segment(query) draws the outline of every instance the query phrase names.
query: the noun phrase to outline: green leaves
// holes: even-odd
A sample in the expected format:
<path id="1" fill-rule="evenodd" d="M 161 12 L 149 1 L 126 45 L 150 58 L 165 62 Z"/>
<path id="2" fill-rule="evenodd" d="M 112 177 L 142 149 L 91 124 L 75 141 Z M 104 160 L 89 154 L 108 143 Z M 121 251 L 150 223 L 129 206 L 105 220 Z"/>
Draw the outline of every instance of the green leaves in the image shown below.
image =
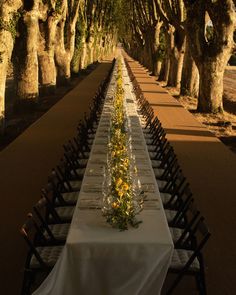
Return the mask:
<path id="1" fill-rule="evenodd" d="M 10 32 L 12 36 L 13 39 L 15 39 L 17 32 L 17 25 L 18 21 L 21 16 L 20 12 L 14 12 L 11 17 L 9 22 L 5 21 L 1 18 L 0 19 L 0 30 L 5 30 Z"/>
<path id="2" fill-rule="evenodd" d="M 61 13 L 63 0 L 56 0 L 55 7 L 55 12 L 59 14 Z"/>

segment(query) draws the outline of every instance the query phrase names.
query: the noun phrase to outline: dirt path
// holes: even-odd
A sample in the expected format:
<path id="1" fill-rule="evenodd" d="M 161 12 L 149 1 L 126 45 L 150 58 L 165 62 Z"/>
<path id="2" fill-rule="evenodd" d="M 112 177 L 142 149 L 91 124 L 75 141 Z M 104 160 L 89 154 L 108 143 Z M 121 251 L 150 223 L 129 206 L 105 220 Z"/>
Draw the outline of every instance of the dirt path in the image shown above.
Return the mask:
<path id="1" fill-rule="evenodd" d="M 25 109 L 20 111 L 15 109 L 14 106 L 16 99 L 14 92 L 14 84 L 12 76 L 8 78 L 6 86 L 6 95 L 5 128 L 5 134 L 0 136 L 0 151 L 2 150 L 17 137 L 27 128 L 44 114 L 66 94 L 70 91 L 76 86 L 95 69 L 98 64 L 95 64 L 90 66 L 87 70 L 85 70 L 76 76 L 72 77 L 69 85 L 57 87 L 54 94 L 46 95 L 39 98 L 38 103 L 29 109 Z"/>
<path id="2" fill-rule="evenodd" d="M 232 151 L 236 153 L 236 67 L 228 66 L 225 71 L 224 84 L 224 95 L 223 99 L 224 109 L 224 113 L 215 115 L 213 114 L 204 114 L 196 113 L 197 103 L 197 99 L 187 96 L 179 97 L 179 92 L 174 88 L 165 87 L 169 93 L 175 97 L 186 109 L 193 113 L 197 120 L 204 124 L 208 129 L 210 131 L 229 147 Z M 162 87 L 164 85 L 161 83 Z"/>

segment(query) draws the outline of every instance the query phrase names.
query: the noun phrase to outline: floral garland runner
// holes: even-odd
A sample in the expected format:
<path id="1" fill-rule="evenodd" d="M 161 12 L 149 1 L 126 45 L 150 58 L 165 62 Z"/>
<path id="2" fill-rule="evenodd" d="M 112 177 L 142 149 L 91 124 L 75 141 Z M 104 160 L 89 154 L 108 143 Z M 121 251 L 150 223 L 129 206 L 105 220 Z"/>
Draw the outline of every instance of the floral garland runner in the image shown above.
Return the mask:
<path id="1" fill-rule="evenodd" d="M 111 119 L 110 136 L 108 147 L 109 150 L 108 155 L 108 161 L 106 171 L 104 177 L 103 191 L 104 195 L 103 208 L 103 214 L 106 218 L 108 223 L 121 230 L 127 230 L 129 224 L 134 227 L 137 227 L 141 221 L 137 221 L 135 217 L 143 208 L 143 200 L 142 193 L 136 193 L 133 187 L 131 158 L 131 154 L 128 146 L 129 140 L 127 130 L 127 122 L 124 105 L 124 94 L 122 74 L 122 67 L 121 60 L 118 60 L 117 79 L 116 93 L 114 99 L 114 111 Z"/>

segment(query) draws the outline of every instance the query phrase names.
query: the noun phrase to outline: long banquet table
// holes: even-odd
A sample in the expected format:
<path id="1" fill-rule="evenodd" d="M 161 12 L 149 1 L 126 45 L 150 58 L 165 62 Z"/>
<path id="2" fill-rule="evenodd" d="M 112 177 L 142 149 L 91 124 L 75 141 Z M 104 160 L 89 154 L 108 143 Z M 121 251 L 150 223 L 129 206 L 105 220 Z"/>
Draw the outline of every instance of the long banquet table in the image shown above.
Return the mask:
<path id="1" fill-rule="evenodd" d="M 131 227 L 125 231 L 120 231 L 111 227 L 106 221 L 101 212 L 102 196 L 103 168 L 107 160 L 107 145 L 110 120 L 113 108 L 112 102 L 116 85 L 116 67 L 114 71 L 107 92 L 104 107 L 93 144 L 82 185 L 65 246 L 59 259 L 52 271 L 44 282 L 33 294 L 37 295 L 41 294 L 60 295 L 95 295 L 145 295 L 160 294 L 161 289 L 169 266 L 173 250 L 173 245 L 157 185 L 142 130 L 142 122 L 138 114 L 136 101 L 124 62 L 122 62 L 122 67 L 125 95 L 125 104 L 129 122 L 129 129 L 132 139 L 132 147 L 141 184 L 146 196 L 143 210 L 138 217 L 142 222 L 137 229 Z"/>

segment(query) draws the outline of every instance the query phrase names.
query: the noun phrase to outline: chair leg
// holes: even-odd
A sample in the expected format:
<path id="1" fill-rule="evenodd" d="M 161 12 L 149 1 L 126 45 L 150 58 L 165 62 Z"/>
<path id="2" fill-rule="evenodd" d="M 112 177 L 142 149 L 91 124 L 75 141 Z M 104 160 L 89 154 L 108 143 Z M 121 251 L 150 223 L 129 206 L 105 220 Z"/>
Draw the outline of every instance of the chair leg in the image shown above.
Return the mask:
<path id="1" fill-rule="evenodd" d="M 30 289 L 31 291 L 31 287 L 33 280 L 33 272 L 31 270 L 27 269 L 26 269 L 24 273 L 23 283 L 22 284 L 21 295 L 29 295 L 31 294 Z"/>
<path id="2" fill-rule="evenodd" d="M 206 286 L 205 280 L 205 276 L 203 272 L 202 274 L 201 272 L 197 274 L 196 273 L 195 279 L 196 277 L 196 282 L 199 292 L 200 295 L 207 295 Z"/>
<path id="3" fill-rule="evenodd" d="M 181 280 L 184 274 L 183 273 L 179 273 L 175 279 L 171 286 L 167 291 L 166 295 L 168 295 L 172 294 L 172 293 Z"/>

